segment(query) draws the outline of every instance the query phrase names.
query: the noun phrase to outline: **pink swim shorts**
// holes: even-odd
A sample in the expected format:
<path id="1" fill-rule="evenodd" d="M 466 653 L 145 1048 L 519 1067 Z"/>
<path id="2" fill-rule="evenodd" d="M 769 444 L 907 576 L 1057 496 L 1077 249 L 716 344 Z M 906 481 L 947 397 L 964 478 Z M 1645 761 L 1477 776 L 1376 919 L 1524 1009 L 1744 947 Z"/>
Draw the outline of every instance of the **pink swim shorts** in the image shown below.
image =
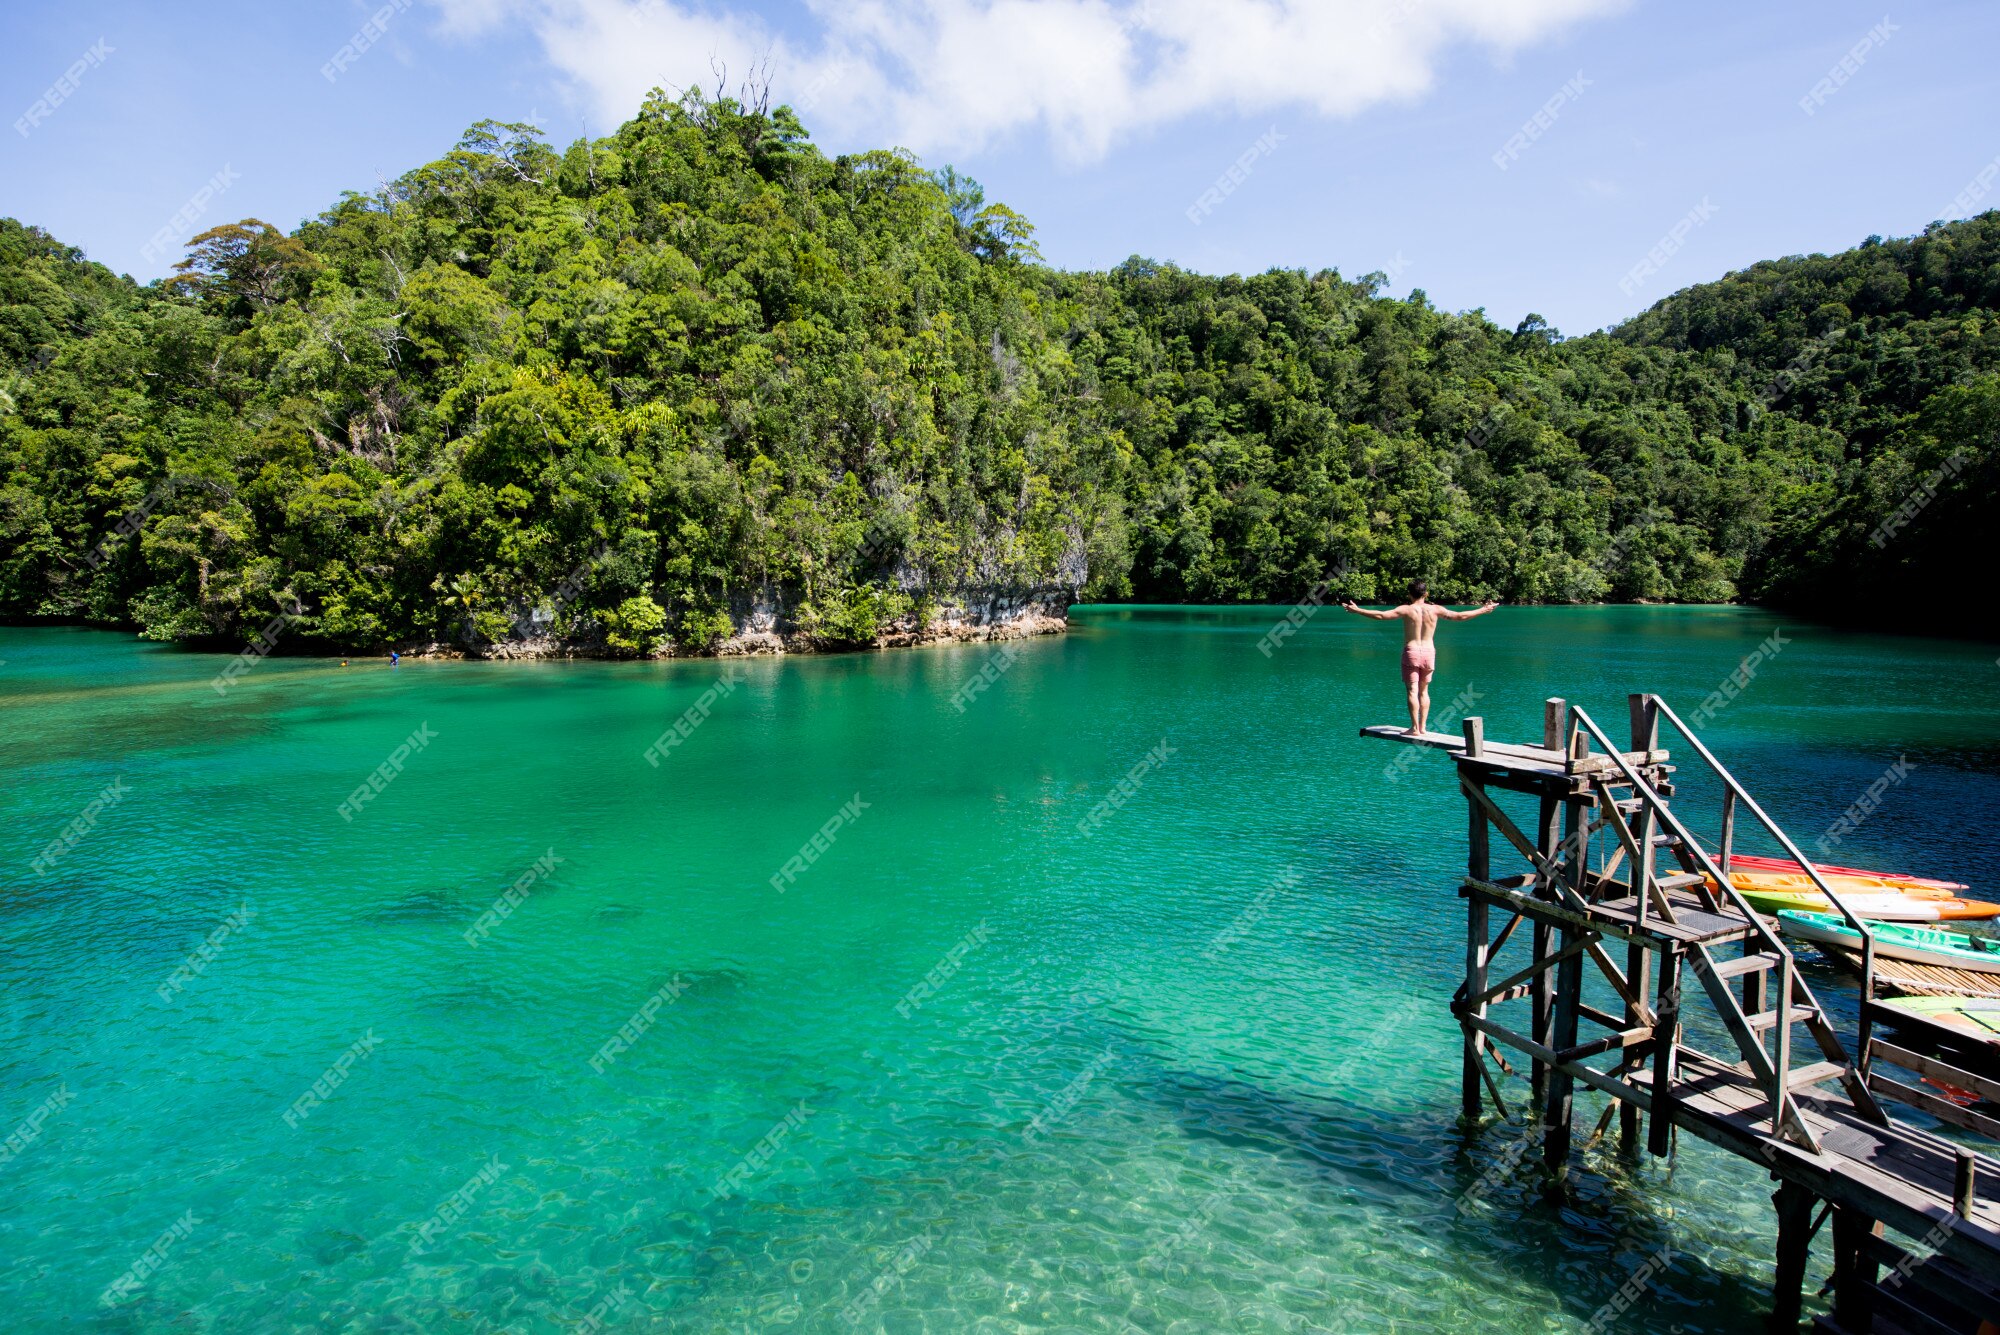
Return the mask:
<path id="1" fill-rule="evenodd" d="M 1405 643 L 1402 659 L 1402 674 L 1406 683 L 1427 680 L 1434 672 L 1436 663 L 1435 644 L 1430 642 L 1417 643 Z"/>

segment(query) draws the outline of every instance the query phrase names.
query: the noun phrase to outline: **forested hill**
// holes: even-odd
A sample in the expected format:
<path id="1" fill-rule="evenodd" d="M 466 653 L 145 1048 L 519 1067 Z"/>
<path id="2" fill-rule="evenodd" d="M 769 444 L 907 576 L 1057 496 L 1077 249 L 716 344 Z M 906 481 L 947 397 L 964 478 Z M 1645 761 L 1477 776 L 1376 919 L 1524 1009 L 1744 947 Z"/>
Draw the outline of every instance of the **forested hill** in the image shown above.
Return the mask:
<path id="1" fill-rule="evenodd" d="M 1976 529 L 2000 488 L 2000 213 L 1836 255 L 1773 261 L 1676 295 L 1611 332 L 1564 340 L 1533 317 L 1512 331 L 1329 270 L 1214 279 L 1134 258 L 1108 273 L 1063 273 L 1039 264 L 1030 225 L 965 179 L 888 152 L 826 158 L 789 111 L 657 96 L 612 137 L 555 152 L 527 126 L 481 123 L 450 153 L 374 194 L 350 194 L 290 235 L 250 218 L 194 237 L 176 280 L 140 288 L 33 228 L 0 221 L 0 614 L 134 624 L 151 637 L 239 644 L 283 608 L 296 613 L 295 642 L 358 649 L 422 642 L 493 644 L 534 625 L 623 653 L 709 648 L 757 600 L 824 645 L 869 643 L 882 620 L 969 589 L 1073 588 L 1085 599 L 1290 602 L 1322 583 L 1366 601 L 1421 573 L 1455 601 L 1762 600 L 1878 620 L 1912 620 L 1963 603 Z"/>

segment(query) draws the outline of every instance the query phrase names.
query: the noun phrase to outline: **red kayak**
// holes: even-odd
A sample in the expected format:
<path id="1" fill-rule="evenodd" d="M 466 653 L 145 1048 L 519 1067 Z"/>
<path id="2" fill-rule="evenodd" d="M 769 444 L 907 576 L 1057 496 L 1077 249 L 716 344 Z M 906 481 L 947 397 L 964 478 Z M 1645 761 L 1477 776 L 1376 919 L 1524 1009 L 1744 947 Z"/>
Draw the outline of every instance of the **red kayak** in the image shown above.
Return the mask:
<path id="1" fill-rule="evenodd" d="M 1813 864 L 1822 875 L 1859 876 L 1906 883 L 1943 890 L 1960 891 L 1970 888 L 1964 884 L 1891 872 L 1872 871 L 1826 864 Z M 1742 854 L 1733 854 L 1731 861 L 1732 870 L 1797 873 L 1804 870 L 1798 862 L 1788 859 Z"/>

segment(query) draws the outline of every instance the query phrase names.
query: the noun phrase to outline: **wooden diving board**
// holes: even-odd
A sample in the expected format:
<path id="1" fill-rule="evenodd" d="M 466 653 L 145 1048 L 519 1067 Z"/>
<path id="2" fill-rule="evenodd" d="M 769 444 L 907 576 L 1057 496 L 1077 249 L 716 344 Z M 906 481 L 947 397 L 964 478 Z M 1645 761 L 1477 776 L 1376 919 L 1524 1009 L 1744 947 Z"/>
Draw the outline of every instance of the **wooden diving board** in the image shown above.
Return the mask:
<path id="1" fill-rule="evenodd" d="M 1542 746 L 1495 742 L 1482 739 L 1478 756 L 1470 754 L 1465 736 L 1428 731 L 1416 733 L 1397 725 L 1373 725 L 1361 727 L 1359 736 L 1441 750 L 1457 761 L 1485 765 L 1494 769 L 1538 776 L 1585 776 L 1602 773 L 1616 773 L 1616 767 L 1608 757 L 1599 754 L 1573 758 L 1561 750 Z M 1623 753 L 1626 763 L 1636 769 L 1666 763 L 1670 754 L 1664 750 Z"/>

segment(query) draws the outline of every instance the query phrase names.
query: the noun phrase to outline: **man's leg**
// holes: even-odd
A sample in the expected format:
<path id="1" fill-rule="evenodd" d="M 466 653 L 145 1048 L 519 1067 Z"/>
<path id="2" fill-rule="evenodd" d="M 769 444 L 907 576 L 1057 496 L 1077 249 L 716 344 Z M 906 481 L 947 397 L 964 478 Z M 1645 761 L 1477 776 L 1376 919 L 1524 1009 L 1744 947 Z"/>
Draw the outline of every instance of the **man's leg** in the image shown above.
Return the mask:
<path id="1" fill-rule="evenodd" d="M 1418 690 L 1420 694 L 1418 720 L 1418 732 L 1428 731 L 1428 721 L 1430 710 L 1430 698 L 1429 687 L 1432 674 L 1427 670 L 1420 675 Z"/>
<path id="2" fill-rule="evenodd" d="M 1422 732 L 1423 706 L 1418 679 L 1415 674 L 1408 674 L 1406 678 L 1407 686 L 1407 700 L 1410 719 L 1410 730 L 1413 734 Z"/>

